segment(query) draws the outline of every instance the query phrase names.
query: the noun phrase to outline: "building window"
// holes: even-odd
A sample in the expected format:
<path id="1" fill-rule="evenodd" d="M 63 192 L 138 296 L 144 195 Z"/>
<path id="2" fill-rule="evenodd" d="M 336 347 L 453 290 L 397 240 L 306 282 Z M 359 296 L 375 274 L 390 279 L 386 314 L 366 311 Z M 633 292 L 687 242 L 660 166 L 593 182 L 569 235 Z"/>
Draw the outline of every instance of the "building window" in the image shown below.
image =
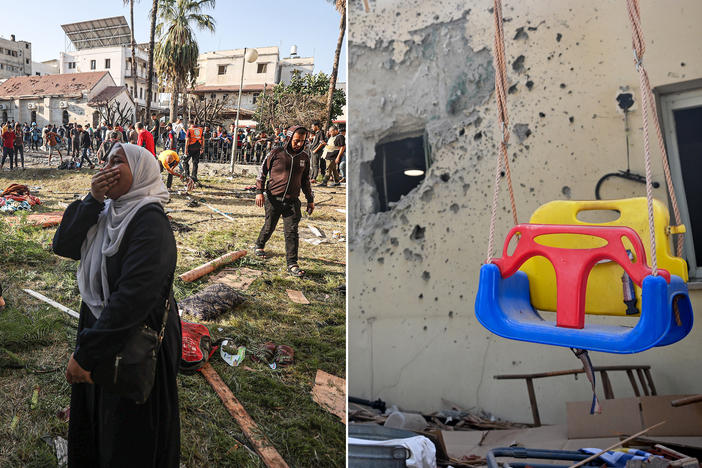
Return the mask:
<path id="1" fill-rule="evenodd" d="M 266 73 L 267 68 L 267 64 L 265 63 L 259 63 L 257 69 L 257 73 L 261 74 L 262 73 Z"/>
<path id="2" fill-rule="evenodd" d="M 37 76 L 41 76 L 40 72 L 35 72 L 36 77 Z"/>
<path id="3" fill-rule="evenodd" d="M 682 221 L 688 230 L 684 238 L 684 254 L 690 269 L 690 276 L 694 278 L 702 278 L 702 195 L 698 188 L 699 179 L 702 175 L 702 165 L 699 161 L 699 149 L 702 145 L 702 134 L 698 131 L 702 124 L 702 88 L 692 91 L 667 94 L 661 95 L 661 106 L 664 128 L 662 134 L 666 135 L 668 152 L 675 193 L 679 203 Z"/>
<path id="4" fill-rule="evenodd" d="M 260 96 L 261 93 L 253 93 L 253 104 L 256 104 L 259 96 Z"/>
<path id="5" fill-rule="evenodd" d="M 29 44 L 27 44 L 29 43 L 25 44 L 25 48 L 29 49 Z"/>
<path id="6" fill-rule="evenodd" d="M 90 63 L 90 68 L 91 70 L 95 70 L 96 68 L 96 60 L 91 60 Z"/>
<path id="7" fill-rule="evenodd" d="M 217 94 L 213 93 L 210 95 L 211 99 L 215 99 L 216 97 L 216 95 Z"/>
<path id="8" fill-rule="evenodd" d="M 218 75 L 222 75 L 226 74 L 227 65 L 219 65 L 218 68 Z"/>
<path id="9" fill-rule="evenodd" d="M 109 69 L 111 65 L 111 59 L 107 58 L 106 60 L 105 58 L 105 67 L 103 68 Z"/>
<path id="10" fill-rule="evenodd" d="M 76 63 L 74 62 L 68 62 L 68 69 L 75 69 L 76 67 Z"/>
<path id="11" fill-rule="evenodd" d="M 25 59 L 25 63 L 28 64 L 29 64 L 29 59 Z"/>
<path id="12" fill-rule="evenodd" d="M 139 99 L 142 99 L 143 97 L 143 88 L 139 88 Z"/>

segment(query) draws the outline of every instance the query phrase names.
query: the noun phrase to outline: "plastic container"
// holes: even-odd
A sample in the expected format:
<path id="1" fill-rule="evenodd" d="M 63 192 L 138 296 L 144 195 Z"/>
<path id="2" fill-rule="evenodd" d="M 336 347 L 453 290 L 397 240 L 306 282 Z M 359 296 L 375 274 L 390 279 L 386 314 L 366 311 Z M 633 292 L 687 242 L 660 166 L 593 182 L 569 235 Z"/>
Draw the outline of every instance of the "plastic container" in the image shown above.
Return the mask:
<path id="1" fill-rule="evenodd" d="M 348 454 L 348 468 L 406 468 L 406 460 L 410 455 L 407 449 L 401 446 L 369 446 L 349 444 L 347 452 Z M 402 439 L 416 436 L 416 434 L 408 431 L 371 424 L 350 424 L 348 427 L 348 434 L 349 438 L 354 438 L 370 440 L 379 440 Z"/>

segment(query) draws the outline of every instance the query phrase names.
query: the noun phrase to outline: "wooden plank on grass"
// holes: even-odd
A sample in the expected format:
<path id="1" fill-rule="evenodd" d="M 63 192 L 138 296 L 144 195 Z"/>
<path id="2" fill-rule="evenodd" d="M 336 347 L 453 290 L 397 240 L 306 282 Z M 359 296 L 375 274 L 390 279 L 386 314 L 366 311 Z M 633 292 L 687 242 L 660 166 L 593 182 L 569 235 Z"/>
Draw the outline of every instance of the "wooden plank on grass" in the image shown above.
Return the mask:
<path id="1" fill-rule="evenodd" d="M 225 284 L 237 290 L 247 290 L 256 279 L 263 273 L 263 271 L 246 268 L 235 269 L 227 268 L 212 278 L 212 282 L 217 282 Z"/>
<path id="2" fill-rule="evenodd" d="M 191 282 L 201 277 L 218 269 L 224 265 L 231 263 L 243 257 L 247 254 L 247 250 L 239 250 L 241 251 L 231 252 L 226 254 L 198 267 L 180 275 L 179 278 L 185 282 Z"/>
<path id="3" fill-rule="evenodd" d="M 59 225 L 63 216 L 63 211 L 53 211 L 55 212 L 37 213 L 26 215 L 26 220 L 28 224 L 43 227 L 45 228 Z M 5 217 L 4 220 L 9 224 L 18 224 L 22 217 Z"/>
<path id="4" fill-rule="evenodd" d="M 218 395 L 231 415 L 239 425 L 246 436 L 267 467 L 272 468 L 288 468 L 287 464 L 267 438 L 260 430 L 257 425 L 218 374 L 212 366 L 208 363 L 200 371 Z"/>
<path id="5" fill-rule="evenodd" d="M 286 289 L 289 298 L 295 303 L 302 304 L 306 304 L 304 305 L 310 304 L 309 300 L 307 299 L 301 291 Z"/>
<path id="6" fill-rule="evenodd" d="M 312 390 L 312 399 L 323 408 L 333 414 L 339 417 L 344 424 L 346 424 L 346 390 L 345 379 L 333 375 L 318 369 L 315 380 L 315 385 Z"/>

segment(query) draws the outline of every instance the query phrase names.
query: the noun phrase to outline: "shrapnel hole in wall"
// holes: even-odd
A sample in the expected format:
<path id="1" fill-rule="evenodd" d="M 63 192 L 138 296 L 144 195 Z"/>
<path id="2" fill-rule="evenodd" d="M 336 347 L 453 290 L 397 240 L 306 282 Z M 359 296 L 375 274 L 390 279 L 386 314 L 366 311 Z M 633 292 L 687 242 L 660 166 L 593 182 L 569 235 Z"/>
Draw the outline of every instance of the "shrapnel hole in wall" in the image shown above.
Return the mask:
<path id="1" fill-rule="evenodd" d="M 375 187 L 378 194 L 379 211 L 387 211 L 404 196 L 421 183 L 430 164 L 429 153 L 425 143 L 425 137 L 422 135 L 404 138 L 377 144 L 375 148 L 375 157 L 371 165 Z"/>

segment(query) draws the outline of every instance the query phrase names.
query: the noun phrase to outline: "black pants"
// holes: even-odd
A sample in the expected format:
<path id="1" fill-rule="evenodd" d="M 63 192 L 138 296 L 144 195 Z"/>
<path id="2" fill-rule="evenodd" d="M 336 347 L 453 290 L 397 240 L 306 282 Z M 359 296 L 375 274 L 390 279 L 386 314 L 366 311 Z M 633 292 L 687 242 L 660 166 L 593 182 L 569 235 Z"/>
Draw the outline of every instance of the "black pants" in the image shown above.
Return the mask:
<path id="1" fill-rule="evenodd" d="M 20 157 L 21 155 L 21 167 L 24 168 L 24 153 L 23 146 L 15 146 L 14 150 L 15 156 L 15 167 L 19 167 Z"/>
<path id="2" fill-rule="evenodd" d="M 0 163 L 0 166 L 3 166 L 7 157 L 9 156 L 10 165 L 10 169 L 14 168 L 13 167 L 14 155 L 14 148 L 4 147 L 3 148 L 3 154 L 2 159 Z"/>
<path id="3" fill-rule="evenodd" d="M 264 200 L 265 214 L 265 221 L 256 243 L 256 248 L 263 249 L 273 233 L 280 217 L 283 217 L 286 252 L 286 262 L 288 266 L 295 265 L 298 263 L 298 247 L 299 241 L 298 226 L 302 216 L 301 209 L 301 203 L 299 199 L 289 199 L 283 202 L 267 195 Z"/>
<path id="4" fill-rule="evenodd" d="M 81 167 L 85 167 L 83 165 L 83 160 L 87 161 L 89 167 L 92 167 L 93 165 L 92 161 L 89 158 L 87 154 L 89 149 L 90 148 L 82 148 L 80 161 Z"/>
<path id="5" fill-rule="evenodd" d="M 186 157 L 182 161 L 183 166 L 186 176 L 191 177 L 196 183 L 198 180 L 197 175 L 199 162 L 200 158 L 200 145 L 190 145 L 188 149 L 188 153 Z M 193 166 L 192 177 L 190 171 L 189 163 L 192 158 Z"/>
<path id="6" fill-rule="evenodd" d="M 322 158 L 321 155 L 323 154 L 321 152 L 317 153 L 311 153 L 311 162 L 310 179 L 316 180 L 320 172 L 320 166 Z M 322 174 L 325 172 L 322 170 Z"/>

